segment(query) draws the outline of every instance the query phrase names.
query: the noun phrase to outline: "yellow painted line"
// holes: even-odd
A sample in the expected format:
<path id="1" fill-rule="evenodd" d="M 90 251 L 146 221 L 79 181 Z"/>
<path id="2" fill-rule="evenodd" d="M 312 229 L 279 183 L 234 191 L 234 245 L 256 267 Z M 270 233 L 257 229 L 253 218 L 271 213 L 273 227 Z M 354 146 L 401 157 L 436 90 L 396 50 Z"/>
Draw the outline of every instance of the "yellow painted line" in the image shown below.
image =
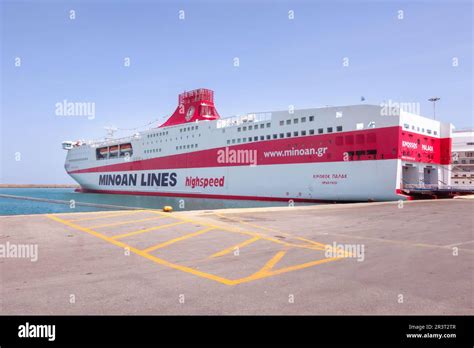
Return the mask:
<path id="1" fill-rule="evenodd" d="M 271 258 L 263 267 L 259 272 L 266 273 L 272 269 L 281 259 L 285 255 L 287 251 L 279 251 L 276 255 Z"/>
<path id="2" fill-rule="evenodd" d="M 311 244 L 316 245 L 324 249 L 325 248 L 325 244 L 320 243 L 307 239 L 300 237 L 296 237 L 290 234 L 277 229 L 262 226 L 244 221 L 240 219 L 232 217 L 229 217 L 222 214 L 216 213 L 213 214 L 222 218 L 229 219 L 242 224 L 252 226 L 252 227 L 272 232 L 274 232 L 300 240 Z"/>
<path id="3" fill-rule="evenodd" d="M 325 250 L 326 245 L 319 243 L 315 242 L 311 243 L 314 245 L 304 245 L 292 243 L 285 242 L 281 240 L 271 237 L 255 232 L 242 230 L 235 228 L 224 226 L 212 224 L 198 220 L 194 220 L 178 216 L 172 216 L 168 213 L 163 213 L 159 211 L 150 211 L 150 212 L 162 215 L 162 214 L 174 219 L 182 220 L 188 222 L 203 225 L 201 226 L 213 227 L 213 228 L 229 232 L 243 234 L 255 237 L 269 241 L 287 246 L 317 250 Z M 282 232 L 284 234 L 291 236 L 289 234 Z"/>
<path id="4" fill-rule="evenodd" d="M 89 228 L 78 225 L 66 220 L 57 217 L 51 214 L 47 214 L 46 216 L 51 219 L 73 228 L 87 233 L 122 248 L 126 248 L 134 253 L 161 265 L 211 280 L 227 285 L 235 285 L 272 276 L 292 271 L 301 269 L 328 262 L 343 259 L 338 257 L 319 260 L 292 266 L 272 271 L 271 269 L 284 255 L 282 251 L 276 255 L 260 270 L 251 276 L 239 279 L 233 280 L 225 278 L 201 271 L 185 266 L 172 263 L 147 253 L 115 239 L 102 234 Z M 179 223 L 185 223 L 190 221 L 180 221 Z M 264 268 L 267 267 L 271 266 L 269 270 Z M 220 227 L 211 226 L 214 228 L 222 228 Z"/>
<path id="5" fill-rule="evenodd" d="M 142 250 L 144 252 L 150 252 L 170 245 L 190 238 L 203 234 L 209 231 L 215 229 L 211 227 L 203 229 L 202 229 L 192 233 L 173 239 Z"/>
<path id="6" fill-rule="evenodd" d="M 233 251 L 238 248 L 239 249 L 246 246 L 251 244 L 255 242 L 256 241 L 261 239 L 261 237 L 257 236 L 256 237 L 250 238 L 243 242 L 233 246 L 220 251 L 210 256 L 210 258 L 220 257 L 225 255 Z"/>
<path id="7" fill-rule="evenodd" d="M 90 226 L 89 228 L 100 228 L 105 227 L 122 225 L 140 222 L 154 220 L 165 218 L 160 216 L 161 217 L 154 217 L 136 220 L 125 221 L 112 223 L 99 225 Z"/>
<path id="8" fill-rule="evenodd" d="M 46 216 L 51 219 L 73 228 L 82 231 L 99 238 L 112 244 L 122 248 L 127 248 L 132 252 L 143 257 L 148 259 L 158 264 L 175 269 L 191 274 L 212 280 L 219 282 L 226 285 L 234 285 L 232 280 L 221 277 L 184 266 L 172 263 L 149 254 L 142 251 L 136 248 L 130 246 L 125 243 L 113 239 L 95 231 L 89 228 L 83 227 L 70 222 L 66 220 L 61 219 L 51 214 L 47 214 Z"/>
<path id="9" fill-rule="evenodd" d="M 164 228 L 171 227 L 177 225 L 184 224 L 187 222 L 183 221 L 179 221 L 179 222 L 172 223 L 153 227 L 134 231 L 114 236 L 110 237 L 115 240 L 118 239 L 123 238 L 131 236 L 148 232 L 153 231 Z"/>
<path id="10" fill-rule="evenodd" d="M 96 216 L 87 218 L 76 219 L 70 220 L 66 220 L 71 222 L 82 221 L 93 220 L 111 217 L 121 216 L 133 214 L 138 212 L 142 212 L 146 210 L 135 210 L 133 211 L 129 211 L 111 214 L 105 215 Z"/>
<path id="11" fill-rule="evenodd" d="M 327 258 L 296 265 L 287 267 L 272 271 L 263 271 L 261 270 L 248 277 L 243 278 L 234 280 L 233 281 L 232 285 L 235 285 L 260 279 L 281 274 L 306 268 L 325 263 L 340 260 L 344 258 L 334 257 L 336 258 Z"/>

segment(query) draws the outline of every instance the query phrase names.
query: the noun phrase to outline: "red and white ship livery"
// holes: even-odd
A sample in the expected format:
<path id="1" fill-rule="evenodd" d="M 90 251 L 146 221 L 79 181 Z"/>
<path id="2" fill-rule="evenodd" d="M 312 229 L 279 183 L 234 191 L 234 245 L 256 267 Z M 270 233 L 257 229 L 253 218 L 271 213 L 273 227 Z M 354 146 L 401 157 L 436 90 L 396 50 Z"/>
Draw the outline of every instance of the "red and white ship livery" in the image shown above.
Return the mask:
<path id="1" fill-rule="evenodd" d="M 213 91 L 206 89 L 198 89 L 180 94 L 177 108 L 170 118 L 161 126 L 124 138 L 85 142 L 63 142 L 63 148 L 68 150 L 65 167 L 69 175 L 79 183 L 83 192 L 232 199 L 290 201 L 378 201 L 407 199 L 406 188 L 443 184 L 450 185 L 452 125 L 403 111 L 395 106 L 371 105 L 356 105 L 270 112 L 221 119 L 214 105 Z"/>

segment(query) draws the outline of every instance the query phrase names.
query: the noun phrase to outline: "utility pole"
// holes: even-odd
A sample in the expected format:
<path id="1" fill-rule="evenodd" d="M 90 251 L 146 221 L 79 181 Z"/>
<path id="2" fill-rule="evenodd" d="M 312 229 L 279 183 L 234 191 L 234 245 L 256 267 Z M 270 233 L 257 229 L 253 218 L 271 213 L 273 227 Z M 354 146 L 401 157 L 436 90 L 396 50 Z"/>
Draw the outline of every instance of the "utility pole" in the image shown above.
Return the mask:
<path id="1" fill-rule="evenodd" d="M 441 99 L 438 97 L 432 97 L 427 100 L 433 103 L 433 116 L 434 120 L 436 120 L 435 109 L 436 100 L 437 101 Z"/>

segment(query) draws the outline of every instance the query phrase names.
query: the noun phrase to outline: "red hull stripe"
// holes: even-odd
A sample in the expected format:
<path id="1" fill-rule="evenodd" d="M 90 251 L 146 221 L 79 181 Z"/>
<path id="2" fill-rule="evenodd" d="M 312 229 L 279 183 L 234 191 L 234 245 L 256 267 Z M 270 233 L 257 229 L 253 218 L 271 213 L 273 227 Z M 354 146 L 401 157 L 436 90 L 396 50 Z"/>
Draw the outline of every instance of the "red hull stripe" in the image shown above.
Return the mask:
<path id="1" fill-rule="evenodd" d="M 201 168 L 235 166 L 247 166 L 254 163 L 261 165 L 338 162 L 343 161 L 401 159 L 417 162 L 425 162 L 435 164 L 447 161 L 440 153 L 450 153 L 450 143 L 443 139 L 424 136 L 403 131 L 399 126 L 374 129 L 297 137 L 254 142 L 167 156 L 90 168 L 70 171 L 69 174 L 128 171 L 192 168 Z M 405 151 L 403 145 L 408 146 Z M 449 150 L 444 148 L 449 146 Z"/>
<path id="2" fill-rule="evenodd" d="M 135 195 L 154 196 L 173 197 L 180 198 L 178 197 L 197 198 L 219 199 L 240 200 L 271 201 L 289 202 L 289 201 L 309 203 L 316 203 L 355 202 L 361 202 L 354 200 L 326 200 L 316 199 L 275 197 L 255 196 L 226 195 L 210 194 L 185 193 L 155 192 L 133 191 L 105 190 L 97 190 L 81 188 L 76 190 L 76 192 L 91 193 L 112 194 Z"/>

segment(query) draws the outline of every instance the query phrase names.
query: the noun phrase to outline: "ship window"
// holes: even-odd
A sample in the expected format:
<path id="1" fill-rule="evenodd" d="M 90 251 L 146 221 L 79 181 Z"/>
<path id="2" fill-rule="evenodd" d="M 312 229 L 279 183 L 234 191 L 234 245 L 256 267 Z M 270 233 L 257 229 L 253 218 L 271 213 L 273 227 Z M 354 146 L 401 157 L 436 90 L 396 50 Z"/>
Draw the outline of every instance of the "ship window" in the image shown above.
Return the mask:
<path id="1" fill-rule="evenodd" d="M 426 129 L 422 128 L 422 132 L 425 132 L 425 130 Z"/>
<path id="2" fill-rule="evenodd" d="M 239 132 L 241 132 L 241 127 L 238 127 L 237 130 Z"/>
<path id="3" fill-rule="evenodd" d="M 235 142 L 235 139 L 232 139 L 232 144 L 236 143 Z"/>
<path id="4" fill-rule="evenodd" d="M 363 150 L 359 150 L 357 151 L 356 152 L 357 157 L 358 156 L 365 155 L 365 151 Z"/>
<path id="5" fill-rule="evenodd" d="M 271 123 L 267 123 L 266 126 L 268 129 L 271 125 Z"/>
<path id="6" fill-rule="evenodd" d="M 258 136 L 255 136 L 254 139 L 254 141 L 258 141 Z"/>
<path id="7" fill-rule="evenodd" d="M 434 135 L 437 135 L 437 131 L 434 131 Z"/>
<path id="8" fill-rule="evenodd" d="M 293 121 L 294 124 L 298 124 L 298 120 L 296 117 Z"/>
<path id="9" fill-rule="evenodd" d="M 427 133 L 430 134 L 433 132 L 429 129 L 427 129 Z"/>
<path id="10" fill-rule="evenodd" d="M 264 136 L 260 136 L 260 140 L 264 140 L 265 139 Z"/>
<path id="11" fill-rule="evenodd" d="M 253 128 L 253 126 L 251 124 L 249 127 L 249 130 L 252 130 Z"/>
<path id="12" fill-rule="evenodd" d="M 265 125 L 262 123 L 261 125 L 260 123 L 260 128 L 263 129 Z"/>
<path id="13" fill-rule="evenodd" d="M 377 154 L 377 150 L 367 150 L 367 154 L 370 155 L 376 155 Z"/>
<path id="14" fill-rule="evenodd" d="M 310 116 L 309 119 L 310 122 L 314 121 L 314 116 Z"/>
<path id="15" fill-rule="evenodd" d="M 250 143 L 252 141 L 252 137 L 249 137 L 248 140 Z"/>
<path id="16" fill-rule="evenodd" d="M 314 133 L 314 129 L 310 129 L 309 132 L 310 135 L 314 135 L 315 131 Z"/>
<path id="17" fill-rule="evenodd" d="M 328 133 L 332 133 L 333 132 L 333 128 L 332 127 L 328 127 L 327 130 Z"/>
<path id="18" fill-rule="evenodd" d="M 306 121 L 306 117 L 302 117 L 301 120 L 302 123 L 305 123 Z"/>
<path id="19" fill-rule="evenodd" d="M 405 129 L 409 129 L 409 124 L 406 124 L 405 122 L 404 127 Z"/>
<path id="20" fill-rule="evenodd" d="M 306 136 L 306 132 L 304 129 L 302 132 L 301 130 L 301 135 L 304 136 Z"/>
<path id="21" fill-rule="evenodd" d="M 284 133 L 280 133 L 279 136 L 280 138 L 284 138 Z"/>
<path id="22" fill-rule="evenodd" d="M 273 134 L 273 139 L 277 139 L 278 135 L 277 137 L 277 134 Z"/>
<path id="23" fill-rule="evenodd" d="M 356 137 L 356 144 L 364 144 L 365 142 L 365 136 L 362 134 L 357 134 Z"/>
<path id="24" fill-rule="evenodd" d="M 353 135 L 346 135 L 345 140 L 346 144 L 349 145 L 353 145 L 354 143 L 354 139 Z"/>
<path id="25" fill-rule="evenodd" d="M 230 140 L 227 140 L 227 144 L 230 144 Z"/>
<path id="26" fill-rule="evenodd" d="M 266 138 L 268 140 L 272 139 L 271 138 L 271 135 L 267 135 Z"/>
<path id="27" fill-rule="evenodd" d="M 291 120 L 289 118 L 287 121 L 286 119 L 286 124 L 289 125 L 291 124 Z"/>
<path id="28" fill-rule="evenodd" d="M 243 128 L 243 131 L 246 131 L 247 129 L 247 127 L 245 125 Z"/>
<path id="29" fill-rule="evenodd" d="M 241 143 L 241 138 L 238 138 L 237 141 L 237 143 Z"/>
<path id="30" fill-rule="evenodd" d="M 284 121 L 282 119 L 279 124 L 281 125 L 279 126 L 283 126 L 284 125 Z"/>
<path id="31" fill-rule="evenodd" d="M 295 131 L 294 134 L 294 136 L 298 136 L 298 131 Z"/>
<path id="32" fill-rule="evenodd" d="M 323 134 L 323 128 L 319 128 L 318 130 L 318 134 Z"/>
<path id="33" fill-rule="evenodd" d="M 287 132 L 286 135 L 286 137 L 291 137 L 291 132 Z"/>
<path id="34" fill-rule="evenodd" d="M 337 126 L 336 130 L 339 132 L 343 130 L 343 127 L 341 126 Z"/>

